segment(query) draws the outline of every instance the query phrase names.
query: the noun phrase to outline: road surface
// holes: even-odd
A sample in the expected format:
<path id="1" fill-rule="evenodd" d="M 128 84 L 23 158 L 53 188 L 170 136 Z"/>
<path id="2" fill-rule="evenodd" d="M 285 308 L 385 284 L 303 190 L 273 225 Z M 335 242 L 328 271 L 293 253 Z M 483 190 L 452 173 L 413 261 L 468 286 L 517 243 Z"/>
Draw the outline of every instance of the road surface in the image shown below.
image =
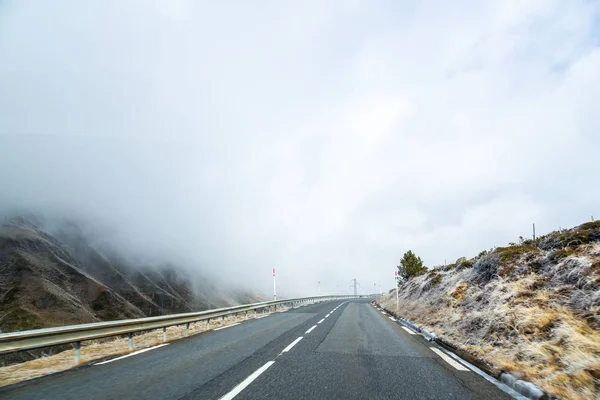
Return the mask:
<path id="1" fill-rule="evenodd" d="M 184 399 L 366 399 L 512 399 L 507 394 L 485 379 L 448 356 L 434 345 L 409 332 L 364 300 L 327 302 L 303 307 L 216 331 L 212 331 L 177 341 L 165 346 L 103 364 L 90 365 L 0 389 L 0 399 Z"/>

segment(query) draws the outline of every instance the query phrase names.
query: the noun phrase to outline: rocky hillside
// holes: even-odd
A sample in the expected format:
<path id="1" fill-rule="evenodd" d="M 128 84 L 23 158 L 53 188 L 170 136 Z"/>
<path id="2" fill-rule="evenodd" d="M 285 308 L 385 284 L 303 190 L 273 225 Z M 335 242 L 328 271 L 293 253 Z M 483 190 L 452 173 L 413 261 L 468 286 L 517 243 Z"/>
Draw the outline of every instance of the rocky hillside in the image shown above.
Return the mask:
<path id="1" fill-rule="evenodd" d="M 250 301 L 258 301 L 259 297 L 241 293 L 225 295 L 197 275 L 192 278 L 181 269 L 170 265 L 157 265 L 135 264 L 127 260 L 113 249 L 91 243 L 76 223 L 65 221 L 53 227 L 52 232 L 42 229 L 35 219 L 19 217 L 7 221 L 0 226 L 0 329 L 5 332 L 46 327 L 192 311 Z"/>
<path id="2" fill-rule="evenodd" d="M 568 399 L 583 399 L 600 398 L 600 222 L 590 222 L 572 229 L 557 231 L 534 240 L 526 240 L 482 252 L 472 259 L 462 258 L 450 265 L 437 267 L 401 285 L 399 289 L 400 303 L 399 316 L 410 319 L 464 350 L 486 361 L 497 369 L 511 373 L 536 384 L 547 391 Z M 395 292 L 380 301 L 390 310 L 396 310 Z"/>

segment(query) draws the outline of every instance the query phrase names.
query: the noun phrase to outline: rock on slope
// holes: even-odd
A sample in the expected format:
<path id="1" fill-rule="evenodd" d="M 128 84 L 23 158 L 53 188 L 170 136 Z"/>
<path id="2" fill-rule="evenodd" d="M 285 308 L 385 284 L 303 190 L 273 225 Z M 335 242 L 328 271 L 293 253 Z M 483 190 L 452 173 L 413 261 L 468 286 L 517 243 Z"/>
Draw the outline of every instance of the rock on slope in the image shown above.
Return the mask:
<path id="1" fill-rule="evenodd" d="M 515 374 L 561 397 L 572 399 L 598 398 L 600 394 L 600 222 L 591 222 L 572 229 L 552 233 L 534 240 L 524 240 L 520 243 L 493 249 L 471 259 L 462 258 L 452 265 L 438 267 L 401 285 L 399 289 L 400 303 L 399 315 L 417 322 L 453 344 L 485 360 L 498 369 Z M 396 310 L 395 293 L 380 301 L 391 310 Z"/>

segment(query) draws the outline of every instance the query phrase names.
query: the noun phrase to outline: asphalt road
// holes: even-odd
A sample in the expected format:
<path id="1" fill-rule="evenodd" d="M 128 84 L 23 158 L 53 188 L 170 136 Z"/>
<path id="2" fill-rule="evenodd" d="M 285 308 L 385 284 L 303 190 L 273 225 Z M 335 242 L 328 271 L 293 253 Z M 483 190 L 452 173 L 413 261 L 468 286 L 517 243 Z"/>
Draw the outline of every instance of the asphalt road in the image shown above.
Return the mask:
<path id="1" fill-rule="evenodd" d="M 511 397 L 480 376 L 454 360 L 418 335 L 413 335 L 362 299 L 347 302 L 337 301 L 311 305 L 216 331 L 211 331 L 174 342 L 169 345 L 104 364 L 90 365 L 0 389 L 0 399 L 219 399 L 384 399 L 507 399 Z"/>

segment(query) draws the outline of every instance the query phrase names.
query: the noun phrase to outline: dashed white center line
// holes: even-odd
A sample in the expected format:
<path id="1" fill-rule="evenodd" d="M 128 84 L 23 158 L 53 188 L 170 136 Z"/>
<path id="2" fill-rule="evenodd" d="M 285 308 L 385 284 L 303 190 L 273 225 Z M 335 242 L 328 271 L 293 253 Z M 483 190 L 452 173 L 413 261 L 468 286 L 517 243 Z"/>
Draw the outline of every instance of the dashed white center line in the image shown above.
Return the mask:
<path id="1" fill-rule="evenodd" d="M 230 400 L 234 398 L 248 386 L 264 372 L 272 365 L 274 364 L 274 361 L 269 361 L 264 365 L 253 373 L 243 381 L 235 387 L 227 394 L 220 398 L 220 400 Z"/>
<path id="2" fill-rule="evenodd" d="M 305 332 L 305 334 L 307 334 L 313 331 L 317 326 L 318 325 L 314 325 L 314 326 L 310 328 L 310 329 Z"/>
<path id="3" fill-rule="evenodd" d="M 235 323 L 230 325 L 217 328 L 214 329 L 214 331 L 216 331 L 232 327 L 241 324 L 239 323 Z"/>
<path id="4" fill-rule="evenodd" d="M 321 324 L 325 319 L 324 318 L 320 320 L 317 324 Z"/>
<path id="5" fill-rule="evenodd" d="M 381 311 L 382 314 L 387 315 L 385 312 Z"/>
<path id="6" fill-rule="evenodd" d="M 95 365 L 101 365 L 105 364 L 122 359 L 139 354 L 155 349 L 168 345 L 170 343 L 164 343 L 166 344 L 162 344 L 149 348 L 148 348 L 141 350 L 122 356 L 112 359 L 94 364 Z"/>
<path id="7" fill-rule="evenodd" d="M 410 329 L 406 327 L 402 326 L 403 329 L 407 332 L 412 335 L 413 335 L 417 334 Z"/>
<path id="8" fill-rule="evenodd" d="M 303 339 L 303 337 L 300 337 L 298 338 L 285 348 L 282 352 L 283 353 L 287 352 L 293 348 L 297 343 Z"/>
<path id="9" fill-rule="evenodd" d="M 442 351 L 436 348 L 432 347 L 429 348 L 441 357 L 441 358 L 453 367 L 458 370 L 463 371 L 470 371 L 470 370 L 461 364 L 455 361 Z"/>

